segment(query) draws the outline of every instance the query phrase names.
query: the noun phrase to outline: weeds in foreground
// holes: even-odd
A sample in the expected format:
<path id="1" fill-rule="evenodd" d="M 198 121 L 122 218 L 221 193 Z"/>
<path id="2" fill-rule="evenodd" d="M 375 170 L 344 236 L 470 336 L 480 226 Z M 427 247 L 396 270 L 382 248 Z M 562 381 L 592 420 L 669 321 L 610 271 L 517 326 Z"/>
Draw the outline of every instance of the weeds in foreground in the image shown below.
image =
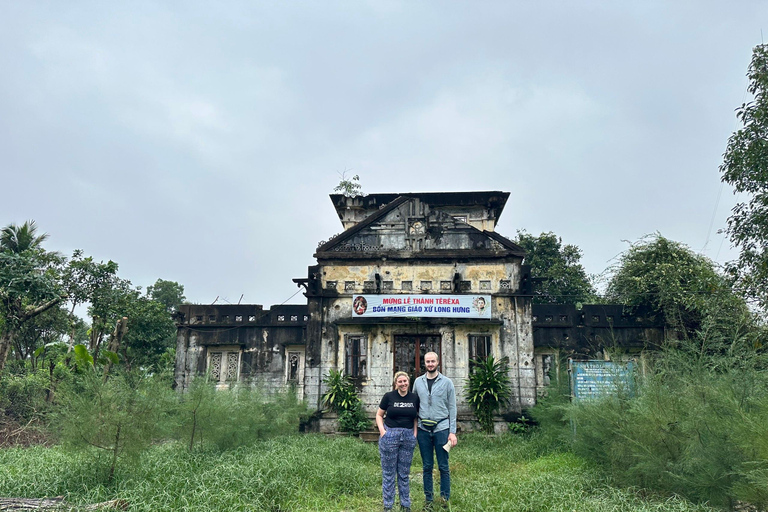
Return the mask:
<path id="1" fill-rule="evenodd" d="M 712 340 L 700 333 L 696 337 L 658 355 L 634 396 L 617 395 L 594 401 L 567 402 L 556 391 L 533 410 L 543 429 L 554 442 L 565 443 L 574 453 L 599 464 L 619 485 L 634 486 L 730 509 L 739 500 L 763 507 L 768 503 L 768 363 L 765 353 L 753 349 L 752 339 L 735 337 L 728 346 L 723 340 Z"/>
<path id="2" fill-rule="evenodd" d="M 91 503 L 120 498 L 130 502 L 132 511 L 200 511 L 223 510 L 274 511 L 378 511 L 381 506 L 381 476 L 377 446 L 349 437 L 328 438 L 320 435 L 293 435 L 258 441 L 250 446 L 222 452 L 211 447 L 189 452 L 185 444 L 173 442 L 154 446 L 144 453 L 138 465 L 117 467 L 114 482 L 108 484 L 94 477 L 94 463 L 82 454 L 67 454 L 59 448 L 8 449 L 0 451 L 0 495 L 37 497 L 63 495 L 73 503 Z M 637 491 L 612 487 L 594 466 L 572 453 L 550 449 L 545 439 L 535 433 L 527 436 L 508 435 L 491 438 L 481 435 L 461 435 L 459 446 L 451 452 L 452 510 L 470 511 L 653 511 L 658 510 L 687 512 L 712 510 L 683 500 L 642 496 Z M 411 493 L 415 510 L 422 509 L 421 464 L 417 449 L 411 475 Z"/>
<path id="3" fill-rule="evenodd" d="M 189 450 L 211 446 L 223 451 L 249 445 L 259 440 L 283 434 L 298 432 L 300 421 L 309 414 L 305 403 L 298 399 L 295 391 L 290 389 L 280 392 L 270 394 L 257 387 L 237 386 L 230 389 L 216 390 L 211 383 L 200 377 L 193 382 L 189 391 L 180 397 L 176 415 L 177 425 L 173 436 L 187 445 Z"/>
<path id="4" fill-rule="evenodd" d="M 218 391 L 203 378 L 195 380 L 189 393 L 181 395 L 172 391 L 166 380 L 161 377 L 144 377 L 128 373 L 115 374 L 108 381 L 89 373 L 82 376 L 61 396 L 58 410 L 52 417 L 51 425 L 57 432 L 63 448 L 89 456 L 109 484 L 115 478 L 119 466 L 125 465 L 126 472 L 152 444 L 174 439 L 184 444 L 189 451 L 213 449 L 223 451 L 251 445 L 259 440 L 289 433 L 298 433 L 301 418 L 307 415 L 306 405 L 291 391 L 269 394 L 257 388 L 241 386 Z"/>

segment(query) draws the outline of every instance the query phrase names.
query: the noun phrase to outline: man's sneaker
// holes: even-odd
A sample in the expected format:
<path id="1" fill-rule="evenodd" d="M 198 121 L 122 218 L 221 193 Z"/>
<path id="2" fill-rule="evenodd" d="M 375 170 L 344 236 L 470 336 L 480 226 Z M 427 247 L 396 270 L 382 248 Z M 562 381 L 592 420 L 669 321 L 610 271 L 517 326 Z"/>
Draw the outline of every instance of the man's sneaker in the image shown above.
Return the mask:
<path id="1" fill-rule="evenodd" d="M 434 510 L 434 506 L 433 501 L 426 501 L 424 507 L 424 512 L 433 512 Z"/>
<path id="2" fill-rule="evenodd" d="M 411 512 L 411 508 L 410 507 L 402 506 L 401 504 L 400 511 L 401 512 Z"/>

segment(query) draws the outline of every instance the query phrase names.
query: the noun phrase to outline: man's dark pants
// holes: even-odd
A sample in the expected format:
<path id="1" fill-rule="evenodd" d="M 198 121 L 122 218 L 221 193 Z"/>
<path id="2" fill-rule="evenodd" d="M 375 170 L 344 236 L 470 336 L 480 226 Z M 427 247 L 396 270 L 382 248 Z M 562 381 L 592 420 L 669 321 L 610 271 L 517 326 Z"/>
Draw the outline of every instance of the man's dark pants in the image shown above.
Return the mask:
<path id="1" fill-rule="evenodd" d="M 438 467 L 440 474 L 440 496 L 444 499 L 448 501 L 450 494 L 449 454 L 442 448 L 448 441 L 449 429 L 433 432 L 429 432 L 419 428 L 417 434 L 417 438 L 423 465 L 423 485 L 426 501 L 429 502 L 433 500 L 433 478 L 434 454 L 437 458 Z"/>

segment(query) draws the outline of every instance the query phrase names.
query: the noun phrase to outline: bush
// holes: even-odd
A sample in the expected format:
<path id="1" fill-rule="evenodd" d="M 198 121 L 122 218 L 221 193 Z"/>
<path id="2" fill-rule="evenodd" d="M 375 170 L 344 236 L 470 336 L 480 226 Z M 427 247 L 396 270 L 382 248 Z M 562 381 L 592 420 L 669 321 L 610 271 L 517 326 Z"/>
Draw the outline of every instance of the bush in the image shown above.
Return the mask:
<path id="1" fill-rule="evenodd" d="M 492 355 L 485 359 L 476 361 L 472 372 L 468 378 L 465 393 L 465 397 L 474 410 L 475 415 L 483 430 L 489 434 L 494 432 L 494 416 L 507 401 L 511 395 L 511 384 L 508 372 L 508 361 L 506 357 L 496 362 Z"/>
<path id="2" fill-rule="evenodd" d="M 371 423 L 364 411 L 353 382 L 349 376 L 345 376 L 343 372 L 331 369 L 328 376 L 323 379 L 328 389 L 322 398 L 324 404 L 338 414 L 338 421 L 339 429 L 343 432 L 348 432 L 356 435 L 368 428 Z"/>
<path id="3" fill-rule="evenodd" d="M 545 444 L 551 447 L 569 448 L 572 440 L 569 417 L 571 404 L 570 399 L 570 390 L 567 371 L 563 370 L 559 376 L 555 375 L 556 367 L 553 365 L 550 385 L 546 390 L 546 394 L 538 398 L 535 406 L 528 411 L 535 424 L 538 437 L 544 440 Z M 557 368 L 567 368 L 566 364 L 562 362 Z"/>
<path id="4" fill-rule="evenodd" d="M 768 377 L 765 355 L 753 350 L 751 340 L 737 337 L 724 352 L 714 354 L 704 350 L 709 343 L 700 332 L 697 338 L 660 354 L 633 397 L 619 395 L 596 401 L 584 401 L 572 404 L 566 410 L 574 428 L 572 442 L 574 451 L 606 466 L 619 483 L 660 490 L 719 505 L 729 507 L 737 500 L 748 501 L 760 506 L 768 503 Z"/>
<path id="5" fill-rule="evenodd" d="M 0 412 L 18 421 L 26 422 L 40 416 L 47 408 L 46 400 L 48 393 L 48 380 L 45 374 L 38 372 L 22 375 L 6 374 L 0 380 Z"/>
<path id="6" fill-rule="evenodd" d="M 323 403 L 335 412 L 340 413 L 355 406 L 360 401 L 352 379 L 341 371 L 331 369 L 328 376 L 323 379 L 323 383 L 327 386 L 327 390 L 322 399 Z"/>
<path id="7" fill-rule="evenodd" d="M 78 382 L 69 386 L 60 394 L 61 408 L 54 418 L 54 425 L 60 434 L 64 446 L 75 451 L 91 452 L 106 468 L 108 482 L 113 479 L 118 462 L 134 460 L 155 441 L 163 439 L 168 433 L 172 417 L 173 394 L 168 381 L 134 374 L 115 374 L 106 381 L 91 371 L 82 375 Z"/>
<path id="8" fill-rule="evenodd" d="M 344 432 L 348 432 L 352 434 L 356 435 L 370 427 L 371 422 L 367 415 L 363 409 L 362 404 L 359 402 L 353 406 L 339 413 L 338 420 L 339 429 Z"/>
<path id="9" fill-rule="evenodd" d="M 245 387 L 235 387 L 228 389 L 218 390 L 203 377 L 194 380 L 188 392 L 181 397 L 178 419 L 177 438 L 186 444 L 191 451 L 194 446 L 211 445 L 222 451 L 253 444 L 257 440 L 288 433 L 298 433 L 300 422 L 309 414 L 306 404 L 297 399 L 295 391 L 290 390 L 269 394 L 257 388 Z"/>

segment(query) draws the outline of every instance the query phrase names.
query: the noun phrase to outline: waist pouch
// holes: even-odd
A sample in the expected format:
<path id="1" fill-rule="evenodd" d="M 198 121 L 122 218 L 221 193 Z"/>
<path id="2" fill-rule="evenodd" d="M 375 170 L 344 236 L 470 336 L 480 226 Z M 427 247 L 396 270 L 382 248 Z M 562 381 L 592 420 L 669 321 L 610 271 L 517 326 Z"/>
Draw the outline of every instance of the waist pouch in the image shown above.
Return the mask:
<path id="1" fill-rule="evenodd" d="M 434 430 L 438 424 L 442 421 L 449 419 L 450 418 L 444 418 L 440 420 L 425 419 L 421 419 L 422 426 L 424 429 L 430 432 L 434 432 Z"/>

